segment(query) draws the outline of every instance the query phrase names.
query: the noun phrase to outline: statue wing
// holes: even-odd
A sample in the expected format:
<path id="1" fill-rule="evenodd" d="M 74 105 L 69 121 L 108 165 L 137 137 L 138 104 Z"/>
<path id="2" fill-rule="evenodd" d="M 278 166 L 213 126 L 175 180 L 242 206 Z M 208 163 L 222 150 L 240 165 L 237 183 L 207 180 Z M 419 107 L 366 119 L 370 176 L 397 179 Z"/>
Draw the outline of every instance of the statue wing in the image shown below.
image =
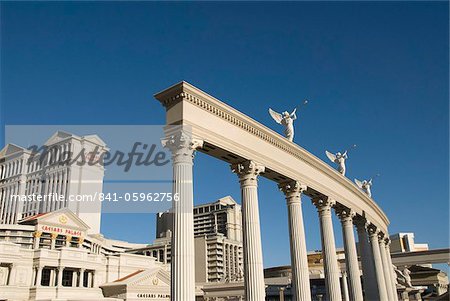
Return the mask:
<path id="1" fill-rule="evenodd" d="M 357 186 L 361 189 L 363 189 L 363 185 L 362 182 L 357 179 L 354 179 L 355 182 Z"/>
<path id="2" fill-rule="evenodd" d="M 326 154 L 330 161 L 333 161 L 331 162 L 335 163 L 336 157 L 333 153 L 331 153 L 328 151 L 326 151 Z"/>
<path id="3" fill-rule="evenodd" d="M 271 116 L 277 123 L 281 124 L 282 119 L 283 119 L 281 114 L 276 112 L 270 108 L 269 109 L 269 113 Z"/>

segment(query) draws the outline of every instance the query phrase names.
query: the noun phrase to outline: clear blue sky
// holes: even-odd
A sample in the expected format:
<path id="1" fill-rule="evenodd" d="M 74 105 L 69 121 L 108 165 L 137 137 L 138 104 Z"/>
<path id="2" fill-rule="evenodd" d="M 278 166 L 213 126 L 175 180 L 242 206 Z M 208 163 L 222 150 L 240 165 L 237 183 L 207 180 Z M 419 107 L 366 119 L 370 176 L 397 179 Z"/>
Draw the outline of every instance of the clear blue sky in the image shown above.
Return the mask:
<path id="1" fill-rule="evenodd" d="M 325 161 L 324 149 L 336 151 L 354 143 L 359 145 L 348 161 L 348 176 L 364 178 L 380 172 L 373 188 L 374 197 L 391 220 L 390 232 L 415 232 L 417 242 L 428 242 L 431 248 L 449 247 L 449 170 L 448 2 L 318 2 L 258 3 L 47 2 L 1 2 L 1 124 L 144 124 L 164 124 L 164 110 L 151 95 L 181 80 L 188 81 L 250 116 L 280 132 L 281 128 L 272 122 L 267 112 L 269 106 L 279 111 L 292 108 L 306 97 L 311 102 L 300 115 L 296 127 L 296 142 Z M 283 197 L 274 184 L 262 178 L 260 182 L 260 206 L 265 266 L 289 264 L 289 251 L 286 207 Z M 239 184 L 227 165 L 200 154 L 195 161 L 195 201 L 200 204 L 229 194 L 239 201 Z M 106 236 L 136 242 L 151 242 L 154 237 L 154 215 L 103 215 L 102 230 Z M 304 210 L 308 250 L 320 249 L 320 241 L 317 214 L 309 200 L 305 199 Z M 335 222 L 336 243 L 341 246 L 341 230 Z"/>

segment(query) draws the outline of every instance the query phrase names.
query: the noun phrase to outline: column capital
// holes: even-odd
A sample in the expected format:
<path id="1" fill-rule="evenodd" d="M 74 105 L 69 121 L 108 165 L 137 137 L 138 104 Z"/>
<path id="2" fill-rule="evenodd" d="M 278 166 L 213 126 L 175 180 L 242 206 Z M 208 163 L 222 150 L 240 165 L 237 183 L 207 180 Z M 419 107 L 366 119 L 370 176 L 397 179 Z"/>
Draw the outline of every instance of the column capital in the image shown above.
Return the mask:
<path id="1" fill-rule="evenodd" d="M 334 207 L 335 209 L 336 214 L 342 222 L 346 221 L 350 221 L 351 222 L 356 215 L 355 211 L 354 211 L 349 208 L 339 204 Z"/>
<path id="2" fill-rule="evenodd" d="M 336 201 L 326 196 L 322 196 L 324 197 L 317 197 L 312 199 L 312 201 L 313 205 L 317 208 L 319 212 L 327 210 L 330 210 L 336 203 Z"/>
<path id="3" fill-rule="evenodd" d="M 375 236 L 373 235 L 378 236 L 380 233 L 380 231 L 374 224 L 370 223 L 367 225 L 367 229 L 369 236 Z"/>
<path id="4" fill-rule="evenodd" d="M 174 163 L 192 163 L 192 162 L 196 149 L 203 147 L 203 141 L 199 139 L 193 138 L 190 134 L 183 131 L 179 131 L 179 132 L 162 139 L 162 143 L 163 147 L 168 148 L 172 153 L 172 158 Z"/>
<path id="5" fill-rule="evenodd" d="M 231 168 L 232 172 L 236 173 L 238 176 L 242 187 L 245 186 L 256 186 L 257 184 L 257 176 L 265 171 L 265 167 L 253 161 L 250 160 L 239 163 L 233 164 L 232 163 Z"/>
<path id="6" fill-rule="evenodd" d="M 379 231 L 378 232 L 378 239 L 379 241 L 384 243 L 384 239 L 386 236 L 383 232 Z"/>
<path id="7" fill-rule="evenodd" d="M 51 239 L 54 240 L 58 237 L 58 233 L 51 233 Z"/>
<path id="8" fill-rule="evenodd" d="M 278 184 L 278 188 L 284 193 L 288 202 L 296 201 L 296 200 L 300 201 L 300 197 L 303 192 L 307 189 L 307 186 L 297 181 L 288 181 L 290 182 L 286 182 L 280 183 Z"/>
<path id="9" fill-rule="evenodd" d="M 386 236 L 384 240 L 385 244 L 385 245 L 389 247 L 391 243 L 391 241 L 389 237 L 390 236 Z"/>
<path id="10" fill-rule="evenodd" d="M 42 232 L 40 231 L 35 231 L 33 234 L 34 237 L 36 238 L 40 238 L 42 234 Z"/>
<path id="11" fill-rule="evenodd" d="M 366 229 L 367 227 L 370 223 L 366 218 L 360 215 L 356 215 L 353 219 L 354 223 L 358 230 L 359 229 Z"/>
<path id="12" fill-rule="evenodd" d="M 82 245 L 84 241 L 84 237 L 79 237 L 78 241 L 79 245 Z"/>

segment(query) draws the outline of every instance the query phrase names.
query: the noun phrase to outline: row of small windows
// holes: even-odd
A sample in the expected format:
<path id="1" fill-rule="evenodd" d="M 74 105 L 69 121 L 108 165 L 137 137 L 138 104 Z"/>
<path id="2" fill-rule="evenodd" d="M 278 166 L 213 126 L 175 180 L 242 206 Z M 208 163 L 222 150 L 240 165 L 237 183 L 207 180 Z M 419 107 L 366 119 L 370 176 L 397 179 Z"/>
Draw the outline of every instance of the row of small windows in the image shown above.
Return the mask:
<path id="1" fill-rule="evenodd" d="M 224 209 L 229 207 L 221 204 L 216 204 L 214 205 L 207 206 L 203 207 L 200 207 L 194 208 L 194 214 L 199 214 L 212 212 L 218 210 Z"/>
<path id="2" fill-rule="evenodd" d="M 34 172 L 41 169 L 42 167 L 67 160 L 70 158 L 71 143 L 67 143 L 65 144 L 52 146 L 47 149 L 47 153 L 45 154 L 45 158 L 41 160 L 40 156 L 41 156 L 45 153 L 40 153 L 26 163 L 27 167 L 26 172 L 29 173 Z M 0 165 L 0 179 L 4 179 L 10 177 L 21 174 L 25 160 L 23 158 L 19 158 L 11 161 L 7 163 Z"/>
<path id="3" fill-rule="evenodd" d="M 49 147 L 46 151 L 45 156 L 42 160 L 41 156 L 45 153 L 41 153 L 32 160 L 34 161 L 29 162 L 27 172 L 30 173 L 39 170 L 44 166 L 50 165 L 67 160 L 70 158 L 71 147 L 71 143 L 67 143 L 60 145 L 56 145 Z"/>
<path id="4" fill-rule="evenodd" d="M 2 165 L 0 167 L 0 171 L 1 179 L 3 179 L 17 175 L 21 173 L 21 170 L 23 165 L 23 161 L 22 159 L 18 159 Z"/>

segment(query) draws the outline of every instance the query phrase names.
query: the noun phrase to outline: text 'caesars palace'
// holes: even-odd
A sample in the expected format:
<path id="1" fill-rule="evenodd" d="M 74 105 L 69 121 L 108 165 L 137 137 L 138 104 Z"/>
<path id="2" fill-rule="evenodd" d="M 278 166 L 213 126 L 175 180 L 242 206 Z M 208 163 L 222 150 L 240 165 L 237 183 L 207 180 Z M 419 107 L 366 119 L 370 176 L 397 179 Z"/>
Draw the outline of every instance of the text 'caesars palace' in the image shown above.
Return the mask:
<path id="1" fill-rule="evenodd" d="M 148 244 L 140 244 L 106 238 L 100 232 L 102 204 L 99 196 L 104 190 L 105 167 L 100 160 L 95 164 L 66 164 L 82 149 L 89 153 L 95 150 L 106 151 L 108 142 L 94 133 L 73 133 L 58 131 L 42 143 L 48 153 L 39 152 L 9 142 L 0 153 L 0 300 L 171 300 L 182 301 L 205 300 L 262 300 L 334 301 L 449 300 L 447 274 L 431 265 L 449 263 L 449 249 L 428 250 L 428 245 L 415 243 L 413 233 L 389 233 L 389 219 L 372 198 L 370 179 L 354 182 L 345 176 L 345 163 L 347 152 L 326 154 L 332 162 L 325 162 L 293 142 L 296 111 L 280 113 L 270 110 L 270 114 L 285 132 L 281 135 L 190 84 L 181 82 L 155 95 L 166 111 L 166 124 L 161 143 L 171 156 L 170 167 L 173 171 L 172 194 L 179 198 L 171 203 L 171 210 L 156 214 L 156 237 Z M 264 195 L 258 193 L 258 180 L 261 176 L 269 180 L 280 190 L 279 210 L 286 210 L 290 250 L 290 264 L 285 266 L 264 267 L 258 198 L 264 199 Z M 193 191 L 193 167 L 196 151 L 225 162 L 230 166 L 229 172 L 236 174 L 234 185 L 241 185 L 240 201 L 225 195 L 218 195 L 216 200 L 196 200 Z M 320 229 L 321 251 L 308 250 L 301 202 L 312 201 Z M 67 198 L 74 195 L 92 195 L 90 202 L 72 202 Z M 333 215 L 339 219 L 341 227 L 333 228 Z M 336 235 L 342 235 L 343 246 L 336 246 Z M 17 196 L 31 197 L 21 201 Z"/>

